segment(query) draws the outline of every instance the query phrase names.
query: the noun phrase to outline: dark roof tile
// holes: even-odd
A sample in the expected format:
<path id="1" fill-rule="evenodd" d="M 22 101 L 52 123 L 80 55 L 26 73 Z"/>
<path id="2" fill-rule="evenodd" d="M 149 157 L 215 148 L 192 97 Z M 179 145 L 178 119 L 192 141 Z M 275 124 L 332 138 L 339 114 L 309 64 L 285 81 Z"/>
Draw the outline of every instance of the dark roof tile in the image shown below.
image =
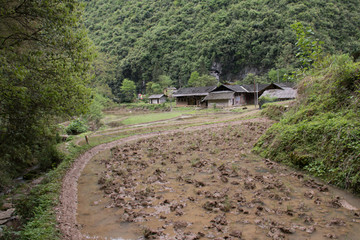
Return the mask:
<path id="1" fill-rule="evenodd" d="M 204 96 L 208 95 L 209 92 L 216 88 L 216 86 L 208 86 L 206 87 L 195 87 L 185 88 L 181 88 L 176 92 L 172 95 L 175 97 L 188 96 Z"/>

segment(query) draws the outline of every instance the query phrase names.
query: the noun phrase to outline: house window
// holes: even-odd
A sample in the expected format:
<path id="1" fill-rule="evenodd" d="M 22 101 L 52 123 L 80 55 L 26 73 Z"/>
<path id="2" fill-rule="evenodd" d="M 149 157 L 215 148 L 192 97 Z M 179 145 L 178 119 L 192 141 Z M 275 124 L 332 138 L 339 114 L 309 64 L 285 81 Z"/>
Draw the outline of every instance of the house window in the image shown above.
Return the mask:
<path id="1" fill-rule="evenodd" d="M 178 97 L 177 100 L 179 102 L 186 102 L 187 101 L 185 97 Z"/>

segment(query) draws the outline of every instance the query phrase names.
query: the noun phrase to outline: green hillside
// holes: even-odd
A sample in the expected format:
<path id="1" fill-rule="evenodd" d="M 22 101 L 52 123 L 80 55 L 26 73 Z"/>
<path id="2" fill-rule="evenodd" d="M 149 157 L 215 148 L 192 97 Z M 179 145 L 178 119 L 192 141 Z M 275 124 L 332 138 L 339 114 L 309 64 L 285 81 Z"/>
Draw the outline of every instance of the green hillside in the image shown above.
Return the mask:
<path id="1" fill-rule="evenodd" d="M 257 144 L 255 150 L 265 157 L 305 170 L 334 184 L 360 193 L 360 69 L 360 63 L 355 63 L 346 54 L 327 58 L 318 64 L 318 68 L 309 73 L 299 84 L 298 92 L 299 96 L 297 102 L 279 123 L 273 125 Z"/>
<path id="2" fill-rule="evenodd" d="M 112 59 L 113 67 L 106 77 L 113 89 L 114 93 L 119 94 L 119 89 L 123 79 L 127 78 L 136 82 L 138 90 L 144 90 L 146 83 L 150 81 L 157 82 L 160 75 L 166 75 L 171 77 L 177 87 L 186 85 L 191 73 L 196 70 L 201 74 L 208 74 L 210 70 L 218 70 L 222 82 L 242 79 L 249 72 L 259 74 L 265 73 L 271 69 L 290 69 L 298 65 L 295 56 L 295 45 L 296 37 L 291 29 L 290 25 L 296 21 L 300 21 L 306 26 L 313 26 L 315 37 L 324 41 L 325 51 L 330 53 L 341 52 L 350 54 L 360 48 L 360 32 L 355 30 L 360 29 L 360 2 L 356 0 L 341 1 L 307 0 L 303 1 L 295 0 L 199 0 L 190 1 L 176 0 L 163 0 L 159 1 L 151 0 L 124 1 L 114 0 L 87 0 L 86 4 L 85 21 L 90 36 L 102 52 L 106 53 L 108 59 Z"/>

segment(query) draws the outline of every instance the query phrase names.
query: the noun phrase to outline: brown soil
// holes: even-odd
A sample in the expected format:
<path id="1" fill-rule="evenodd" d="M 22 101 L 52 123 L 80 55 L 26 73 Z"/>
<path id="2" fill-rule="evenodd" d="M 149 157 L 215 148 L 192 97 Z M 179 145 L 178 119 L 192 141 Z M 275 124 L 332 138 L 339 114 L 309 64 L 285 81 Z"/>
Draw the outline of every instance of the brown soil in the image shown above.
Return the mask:
<path id="1" fill-rule="evenodd" d="M 59 205 L 56 210 L 57 212 L 57 220 L 59 224 L 59 227 L 63 235 L 63 239 L 83 239 L 83 235 L 80 232 L 76 217 L 77 209 L 77 183 L 83 169 L 90 159 L 100 152 L 104 151 L 125 143 L 137 140 L 177 133 L 186 133 L 198 130 L 204 130 L 213 128 L 215 126 L 222 127 L 239 124 L 245 122 L 259 122 L 268 123 L 269 120 L 262 118 L 263 119 L 242 120 L 229 123 L 223 123 L 201 126 L 191 127 L 184 129 L 176 130 L 172 130 L 161 132 L 138 135 L 125 138 L 109 143 L 99 145 L 86 152 L 77 159 L 64 177 L 63 182 Z"/>
<path id="2" fill-rule="evenodd" d="M 358 239 L 357 230 L 360 220 L 359 210 L 337 195 L 331 187 L 266 159 L 253 155 L 250 151 L 257 138 L 273 123 L 263 118 L 254 119 L 192 127 L 188 128 L 133 136 L 110 143 L 97 146 L 78 158 L 65 177 L 58 212 L 58 220 L 65 239 L 230 239 Z M 90 159 L 94 159 L 87 165 L 82 175 L 80 174 Z"/>

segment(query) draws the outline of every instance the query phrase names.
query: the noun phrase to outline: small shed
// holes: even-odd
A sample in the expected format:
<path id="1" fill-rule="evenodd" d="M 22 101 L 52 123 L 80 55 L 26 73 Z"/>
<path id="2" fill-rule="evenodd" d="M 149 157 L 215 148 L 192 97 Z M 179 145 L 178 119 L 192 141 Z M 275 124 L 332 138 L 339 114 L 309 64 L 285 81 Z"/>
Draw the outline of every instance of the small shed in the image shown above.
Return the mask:
<path id="1" fill-rule="evenodd" d="M 165 103 L 167 98 L 167 96 L 163 94 L 157 94 L 149 96 L 149 103 L 152 104 L 158 104 Z"/>
<path id="2" fill-rule="evenodd" d="M 235 93 L 231 91 L 219 91 L 217 92 L 210 92 L 209 95 L 204 98 L 203 101 L 207 101 L 208 107 L 214 106 L 215 105 L 221 107 L 228 107 L 234 105 L 234 95 Z"/>

